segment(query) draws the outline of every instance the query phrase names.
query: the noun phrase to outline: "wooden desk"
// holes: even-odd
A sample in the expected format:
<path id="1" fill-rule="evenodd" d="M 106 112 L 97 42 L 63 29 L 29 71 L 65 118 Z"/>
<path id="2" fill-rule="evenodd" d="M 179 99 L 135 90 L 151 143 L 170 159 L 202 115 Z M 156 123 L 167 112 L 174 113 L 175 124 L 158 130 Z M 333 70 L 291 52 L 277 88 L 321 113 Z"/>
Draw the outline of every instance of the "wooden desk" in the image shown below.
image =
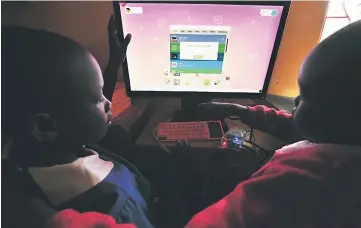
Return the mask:
<path id="1" fill-rule="evenodd" d="M 156 102 L 158 105 L 154 113 L 140 135 L 136 141 L 136 146 L 159 146 L 159 142 L 155 137 L 155 133 L 158 123 L 163 122 L 168 122 L 172 119 L 174 111 L 180 108 L 180 100 L 175 98 L 173 99 L 158 99 Z M 254 132 L 256 141 L 256 145 L 257 144 L 268 150 L 275 150 L 285 145 L 285 143 L 278 139 L 268 134 L 255 130 Z M 252 105 L 261 104 L 272 108 L 272 104 L 265 100 L 245 100 L 227 99 L 226 102 L 232 103 L 236 103 L 244 105 Z M 208 141 L 206 142 L 191 142 L 191 147 L 202 148 L 212 148 L 220 146 L 220 141 Z M 249 129 L 249 127 L 237 120 L 232 120 L 226 119 L 225 122 L 229 128 L 240 128 Z M 172 147 L 174 143 L 169 143 L 164 145 Z M 220 100 L 215 99 L 216 102 Z"/>
<path id="2" fill-rule="evenodd" d="M 154 112 L 135 143 L 135 150 L 133 151 L 131 160 L 144 172 L 157 176 L 162 172 L 164 165 L 168 163 L 169 154 L 163 150 L 161 145 L 154 135 L 157 127 L 158 123 L 170 121 L 172 119 L 174 111 L 180 108 L 180 99 L 159 99 L 154 103 L 158 104 Z M 220 141 L 207 141 L 205 142 L 191 142 L 191 157 L 189 162 L 194 164 L 195 168 L 199 170 L 206 170 L 209 168 L 207 164 L 211 163 L 214 158 L 214 154 L 219 151 Z M 256 154 L 242 153 L 229 151 L 227 157 L 223 162 L 224 165 L 230 165 L 233 163 L 241 164 L 246 169 L 255 171 L 255 167 L 259 169 L 260 159 Z M 286 144 L 278 139 L 270 135 L 254 129 L 255 140 L 256 144 L 269 151 L 273 151 L 280 148 Z M 270 107 L 274 107 L 268 101 L 264 100 L 235 100 L 226 100 L 226 102 L 247 105 L 252 105 L 261 104 Z M 227 119 L 225 121 L 229 128 L 239 127 L 240 128 L 249 129 L 249 127 L 239 121 L 234 121 Z M 176 143 L 171 143 L 169 144 L 162 144 L 172 150 Z"/>

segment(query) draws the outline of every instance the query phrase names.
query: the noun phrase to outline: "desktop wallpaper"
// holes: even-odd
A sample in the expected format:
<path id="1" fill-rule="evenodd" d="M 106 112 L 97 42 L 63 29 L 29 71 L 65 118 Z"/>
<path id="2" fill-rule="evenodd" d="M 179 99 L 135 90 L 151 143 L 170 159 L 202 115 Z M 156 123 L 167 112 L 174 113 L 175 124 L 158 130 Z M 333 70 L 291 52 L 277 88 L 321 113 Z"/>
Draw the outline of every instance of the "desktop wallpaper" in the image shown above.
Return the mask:
<path id="1" fill-rule="evenodd" d="M 124 34 L 132 33 L 132 40 L 128 48 L 127 56 L 131 90 L 136 91 L 172 91 L 223 92 L 258 92 L 262 89 L 279 25 L 283 7 L 279 6 L 233 5 L 190 4 L 120 3 L 122 22 Z M 171 26 L 194 27 L 198 26 L 203 27 L 210 26 L 211 28 L 220 27 L 229 28 L 227 51 L 224 55 L 221 73 L 217 70 L 208 70 L 206 74 L 190 73 L 173 74 L 172 67 L 177 67 L 176 63 L 172 62 L 171 41 Z M 209 56 L 213 56 L 210 49 L 203 49 L 199 48 L 194 50 L 194 53 L 207 52 Z M 203 63 L 199 66 L 208 66 Z M 200 55 L 193 53 L 194 57 Z"/>

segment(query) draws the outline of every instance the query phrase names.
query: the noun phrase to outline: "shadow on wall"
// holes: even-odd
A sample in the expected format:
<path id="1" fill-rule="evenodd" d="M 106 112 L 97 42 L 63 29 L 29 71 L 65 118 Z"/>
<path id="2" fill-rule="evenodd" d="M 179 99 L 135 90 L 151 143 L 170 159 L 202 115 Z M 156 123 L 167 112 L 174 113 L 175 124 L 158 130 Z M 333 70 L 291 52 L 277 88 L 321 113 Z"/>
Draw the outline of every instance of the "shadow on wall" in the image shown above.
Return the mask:
<path id="1" fill-rule="evenodd" d="M 99 63 L 100 67 L 104 69 L 108 60 L 108 48 L 107 25 L 110 15 L 113 11 L 112 2 L 108 1 L 96 2 L 91 2 L 85 1 L 83 2 L 1 2 L 2 6 L 1 19 L 2 25 L 20 25 L 33 28 L 46 30 L 61 34 L 70 38 L 78 42 L 88 49 L 92 53 Z"/>

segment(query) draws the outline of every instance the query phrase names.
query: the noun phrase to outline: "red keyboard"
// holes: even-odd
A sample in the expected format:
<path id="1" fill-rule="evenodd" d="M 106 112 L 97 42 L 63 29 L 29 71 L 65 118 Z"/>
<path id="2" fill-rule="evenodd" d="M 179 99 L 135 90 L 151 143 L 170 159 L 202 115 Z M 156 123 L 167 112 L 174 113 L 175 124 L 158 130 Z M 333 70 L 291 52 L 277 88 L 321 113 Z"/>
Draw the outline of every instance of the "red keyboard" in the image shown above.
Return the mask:
<path id="1" fill-rule="evenodd" d="M 158 125 L 157 132 L 157 139 L 161 141 L 170 141 L 201 140 L 206 140 L 211 139 L 210 135 L 210 131 L 208 126 L 208 122 L 204 121 L 200 121 L 202 122 L 175 122 L 161 123 Z"/>

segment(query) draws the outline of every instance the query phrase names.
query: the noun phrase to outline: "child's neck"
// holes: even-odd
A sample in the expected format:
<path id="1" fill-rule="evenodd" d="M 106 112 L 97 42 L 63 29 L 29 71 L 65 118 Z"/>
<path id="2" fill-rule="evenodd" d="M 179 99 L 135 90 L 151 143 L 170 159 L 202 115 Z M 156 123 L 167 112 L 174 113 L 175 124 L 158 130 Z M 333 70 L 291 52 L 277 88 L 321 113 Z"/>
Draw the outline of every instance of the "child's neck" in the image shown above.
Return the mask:
<path id="1" fill-rule="evenodd" d="M 81 146 L 71 147 L 60 147 L 51 145 L 41 144 L 33 145 L 35 144 L 23 146 L 27 144 L 22 143 L 22 146 L 19 146 L 19 144 L 14 145 L 11 154 L 13 155 L 11 156 L 20 166 L 31 167 L 48 167 L 56 165 L 68 164 L 73 162 L 79 157 L 85 156 L 85 151 Z"/>

